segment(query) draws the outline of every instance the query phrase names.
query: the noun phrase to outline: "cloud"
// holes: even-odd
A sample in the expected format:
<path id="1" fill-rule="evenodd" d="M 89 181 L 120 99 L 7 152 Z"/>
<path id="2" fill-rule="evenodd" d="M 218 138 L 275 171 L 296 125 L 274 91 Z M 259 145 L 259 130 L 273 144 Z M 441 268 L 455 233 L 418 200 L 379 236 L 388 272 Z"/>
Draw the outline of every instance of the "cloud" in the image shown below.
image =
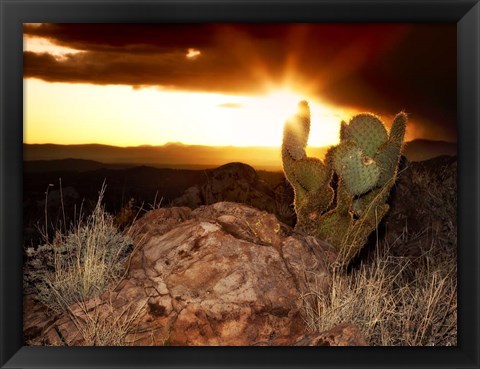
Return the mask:
<path id="1" fill-rule="evenodd" d="M 187 53 L 186 56 L 187 58 L 194 59 L 201 55 L 201 51 L 197 50 L 193 48 L 189 48 Z"/>
<path id="2" fill-rule="evenodd" d="M 53 44 L 81 51 L 57 58 L 47 53 L 24 52 L 24 76 L 54 82 L 105 84 L 122 84 L 134 86 L 151 86 L 179 90 L 215 92 L 233 94 L 262 94 L 275 84 L 290 83 L 311 95 L 335 105 L 352 107 L 384 114 L 393 114 L 404 109 L 436 138 L 456 139 L 456 24 L 313 24 L 272 25 L 224 24 L 151 25 L 109 24 L 54 24 L 28 25 L 24 27 L 25 36 L 45 37 Z M 193 58 L 186 57 L 192 50 L 201 52 Z"/>
<path id="3" fill-rule="evenodd" d="M 222 65 L 211 68 L 212 60 L 216 58 L 213 52 L 207 52 L 193 62 L 186 58 L 184 51 L 173 51 L 163 53 L 149 54 L 138 54 L 103 52 L 86 52 L 65 55 L 60 59 L 46 53 L 24 52 L 24 76 L 40 79 L 51 82 L 89 83 L 102 85 L 115 84 L 138 86 L 157 86 L 181 90 L 185 89 L 190 90 L 215 92 L 219 91 L 235 93 L 249 93 L 256 90 L 259 82 L 249 77 L 245 66 L 239 63 L 225 61 Z M 245 71 L 245 75 L 231 73 L 232 69 Z M 218 77 L 228 75 L 228 78 Z"/>
<path id="4" fill-rule="evenodd" d="M 185 49 L 191 47 L 206 46 L 210 44 L 215 32 L 214 28 L 207 24 L 189 25 L 145 24 L 47 24 L 37 25 L 25 24 L 23 28 L 24 34 L 30 36 L 44 37 L 59 45 L 68 46 L 77 50 L 94 51 L 100 51 L 123 50 L 127 52 L 134 50 L 143 51 L 161 50 L 166 48 Z"/>
<path id="5" fill-rule="evenodd" d="M 218 40 L 218 34 L 212 26 L 205 25 L 185 26 L 145 25 L 55 25 L 24 26 L 25 36 L 44 37 L 54 44 L 83 52 L 68 55 L 61 60 L 44 53 L 24 52 L 24 76 L 50 81 L 99 84 L 124 84 L 138 86 L 150 86 L 167 87 L 171 89 L 236 93 L 259 93 L 259 81 L 252 70 L 248 53 L 240 59 L 231 49 L 231 40 Z M 272 59 L 270 69 L 275 70 L 275 63 Z M 192 58 L 186 58 L 189 54 Z"/>

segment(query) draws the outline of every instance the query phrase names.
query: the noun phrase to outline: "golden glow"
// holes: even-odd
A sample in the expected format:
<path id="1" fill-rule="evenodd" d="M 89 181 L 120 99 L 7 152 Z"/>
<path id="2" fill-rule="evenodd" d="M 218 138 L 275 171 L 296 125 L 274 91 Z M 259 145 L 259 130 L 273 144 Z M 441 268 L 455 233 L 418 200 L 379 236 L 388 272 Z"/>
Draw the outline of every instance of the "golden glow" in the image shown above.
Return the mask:
<path id="1" fill-rule="evenodd" d="M 244 146 L 280 146 L 282 141 L 283 127 L 286 120 L 294 114 L 297 110 L 298 103 L 302 100 L 308 100 L 311 112 L 311 132 L 309 141 L 309 145 L 316 146 L 329 146 L 337 143 L 339 139 L 339 130 L 341 119 L 348 119 L 347 111 L 329 107 L 314 99 L 290 91 L 286 89 L 282 89 L 273 92 L 264 97 L 254 97 L 245 99 L 242 109 L 238 109 L 236 120 L 243 129 L 238 129 L 235 136 L 239 145 Z"/>
<path id="2" fill-rule="evenodd" d="M 134 89 L 127 86 L 102 86 L 83 84 L 49 83 L 34 79 L 25 79 L 24 84 L 25 113 L 24 128 L 24 143 L 47 143 L 70 144 L 96 143 L 119 146 L 160 145 L 170 142 L 180 142 L 187 144 L 222 146 L 281 146 L 283 125 L 287 118 L 295 112 L 298 102 L 306 97 L 284 90 L 275 91 L 265 96 L 240 96 L 208 93 L 174 92 L 151 88 Z M 312 116 L 311 132 L 309 146 L 325 146 L 337 143 L 340 121 L 349 118 L 351 112 L 327 106 L 316 100 L 307 98 L 310 104 Z"/>
<path id="3" fill-rule="evenodd" d="M 54 44 L 47 39 L 42 37 L 24 36 L 24 51 L 28 51 L 38 53 L 48 53 L 52 55 L 58 60 L 65 58 L 69 54 L 76 54 L 81 52 L 81 51 L 66 47 L 61 46 Z"/>
<path id="4" fill-rule="evenodd" d="M 186 57 L 190 59 L 194 59 L 200 55 L 201 55 L 201 52 L 198 50 L 191 48 L 190 47 L 187 51 Z"/>
<path id="5" fill-rule="evenodd" d="M 291 88 L 296 82 L 294 70 L 287 71 L 283 85 L 276 85 L 262 66 L 261 59 L 254 58 L 258 62 L 252 64 L 252 70 L 270 92 L 262 96 L 249 96 L 171 91 L 153 87 L 138 88 L 122 85 L 106 85 L 50 83 L 35 79 L 24 79 L 25 118 L 24 123 L 24 143 L 46 143 L 73 144 L 96 143 L 119 146 L 160 145 L 170 142 L 217 146 L 280 146 L 282 141 L 283 125 L 288 118 L 295 113 L 299 101 L 306 100 L 310 103 L 311 123 L 310 146 L 327 146 L 338 143 L 340 120 L 348 120 L 355 111 L 329 106 L 315 97 L 302 94 Z M 56 45 L 45 38 L 26 36 L 24 40 L 24 50 L 38 53 L 47 52 L 59 60 L 81 51 Z M 201 56 L 201 51 L 190 47 L 184 57 L 193 60 Z"/>

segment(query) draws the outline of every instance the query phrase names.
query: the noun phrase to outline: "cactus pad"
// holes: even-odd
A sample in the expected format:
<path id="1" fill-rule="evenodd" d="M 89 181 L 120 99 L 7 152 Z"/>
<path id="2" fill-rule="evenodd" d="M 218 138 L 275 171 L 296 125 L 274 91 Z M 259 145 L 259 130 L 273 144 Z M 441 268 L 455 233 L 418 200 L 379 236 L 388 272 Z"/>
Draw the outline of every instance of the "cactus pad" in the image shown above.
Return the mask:
<path id="1" fill-rule="evenodd" d="M 387 185 L 392 185 L 396 178 L 397 170 L 401 152 L 403 145 L 406 127 L 406 121 L 407 117 L 405 113 L 399 113 L 394 119 L 389 136 L 388 141 L 383 144 L 374 159 L 378 164 L 380 168 L 380 176 L 377 184 L 378 188 Z"/>
<path id="2" fill-rule="evenodd" d="M 354 142 L 345 141 L 337 146 L 332 153 L 332 158 L 333 168 L 343 180 L 349 193 L 353 195 L 360 195 L 374 188 L 378 180 L 380 173 L 380 171 L 376 163 L 372 158 L 365 156 L 360 148 Z"/>
<path id="3" fill-rule="evenodd" d="M 345 132 L 343 135 L 346 139 L 355 142 L 363 150 L 364 154 L 373 157 L 377 152 L 381 145 L 387 141 L 388 135 L 384 125 L 378 117 L 373 114 L 367 113 L 359 114 L 353 117 L 348 125 L 344 128 Z"/>
<path id="4" fill-rule="evenodd" d="M 407 116 L 403 111 L 395 116 L 392 126 L 390 131 L 389 140 L 399 145 L 399 146 L 403 145 L 406 128 Z"/>
<path id="5" fill-rule="evenodd" d="M 310 111 L 308 103 L 305 101 L 301 101 L 298 105 L 298 110 L 296 114 L 287 121 L 284 127 L 283 138 L 283 146 L 291 157 L 296 160 L 300 160 L 306 156 L 305 149 L 306 148 L 310 130 Z"/>
<path id="6" fill-rule="evenodd" d="M 293 174 L 297 182 L 308 192 L 315 192 L 328 184 L 331 178 L 332 173 L 319 159 L 311 158 L 307 158 L 294 164 L 293 170 Z"/>

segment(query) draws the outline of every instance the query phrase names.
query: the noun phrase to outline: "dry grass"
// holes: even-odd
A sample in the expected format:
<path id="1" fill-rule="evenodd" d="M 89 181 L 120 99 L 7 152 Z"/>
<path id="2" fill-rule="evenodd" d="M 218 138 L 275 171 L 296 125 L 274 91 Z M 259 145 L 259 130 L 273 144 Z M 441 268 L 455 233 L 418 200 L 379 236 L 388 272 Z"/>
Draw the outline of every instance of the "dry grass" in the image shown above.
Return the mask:
<path id="1" fill-rule="evenodd" d="M 310 285 L 310 291 L 304 295 L 306 323 L 311 330 L 321 332 L 341 323 L 348 322 L 354 323 L 365 335 L 371 345 L 380 346 L 455 346 L 457 342 L 457 303 L 456 252 L 438 251 L 438 240 L 433 237 L 429 249 L 424 251 L 422 255 L 414 259 L 403 257 L 393 257 L 389 249 L 398 245 L 385 245 L 382 252 L 371 261 L 348 273 L 341 269 L 333 270 L 333 282 L 330 293 L 326 296 L 319 293 L 315 285 Z M 398 243 L 404 242 L 400 239 Z"/>
<path id="2" fill-rule="evenodd" d="M 440 159 L 436 162 L 415 163 L 406 167 L 398 191 L 406 191 L 415 201 L 393 209 L 398 213 L 418 219 L 425 226 L 419 230 L 419 223 L 407 229 L 407 222 L 402 234 L 394 241 L 381 241 L 377 231 L 377 242 L 375 254 L 363 259 L 363 263 L 346 272 L 344 268 L 333 268 L 331 290 L 327 296 L 319 294 L 319 289 L 313 283 L 304 297 L 306 323 L 312 331 L 324 331 L 340 323 L 351 322 L 358 326 L 372 346 L 457 346 L 457 263 L 456 248 L 457 244 L 456 217 L 456 161 Z"/>
<path id="3" fill-rule="evenodd" d="M 105 291 L 125 273 L 125 263 L 131 242 L 129 238 L 119 233 L 111 216 L 104 211 L 102 204 L 105 186 L 100 191 L 96 207 L 88 217 L 79 217 L 79 221 L 67 232 L 57 231 L 56 235 L 53 240 L 35 250 L 31 248 L 27 249 L 26 281 L 34 287 L 38 300 L 55 312 L 63 312 L 70 305 L 81 302 L 98 295 Z"/>
<path id="4" fill-rule="evenodd" d="M 90 308 L 87 301 L 83 301 L 75 305 L 75 311 L 70 307 L 66 308 L 69 317 L 76 327 L 81 337 L 81 346 L 131 346 L 133 342 L 131 337 L 134 337 L 136 323 L 136 319 L 139 315 L 145 304 L 138 306 L 131 303 L 121 308 L 114 308 L 111 301 Z"/>
<path id="5" fill-rule="evenodd" d="M 80 215 L 77 222 L 68 230 L 57 230 L 54 238 L 37 249 L 27 248 L 27 260 L 25 268 L 25 280 L 26 290 L 33 290 L 37 299 L 51 310 L 53 314 L 66 314 L 75 326 L 81 339 L 82 345 L 91 346 L 124 346 L 129 344 L 126 338 L 131 332 L 132 326 L 140 310 L 128 306 L 120 311 L 113 308 L 112 304 L 104 303 L 97 306 L 88 306 L 95 302 L 94 298 L 107 291 L 111 291 L 125 273 L 131 244 L 131 240 L 119 232 L 113 217 L 104 210 L 102 202 L 106 187 L 104 184 L 99 193 L 98 201 L 92 213 L 86 217 Z"/>

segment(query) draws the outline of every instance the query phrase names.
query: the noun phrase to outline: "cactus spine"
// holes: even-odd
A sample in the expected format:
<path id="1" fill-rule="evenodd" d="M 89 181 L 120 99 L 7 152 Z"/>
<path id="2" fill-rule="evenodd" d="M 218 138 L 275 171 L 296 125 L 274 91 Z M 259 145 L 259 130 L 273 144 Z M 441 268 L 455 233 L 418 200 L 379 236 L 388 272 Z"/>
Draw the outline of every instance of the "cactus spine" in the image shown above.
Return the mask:
<path id="1" fill-rule="evenodd" d="M 329 150 L 324 162 L 316 158 L 308 158 L 305 151 L 310 130 L 310 111 L 307 101 L 301 101 L 296 114 L 286 122 L 283 133 L 282 158 L 285 175 L 292 186 L 295 194 L 294 203 L 297 220 L 296 229 L 330 242 L 339 251 L 340 261 L 343 265 L 352 259 L 365 244 L 370 233 L 375 230 L 390 207 L 386 203 L 389 193 L 395 182 L 398 165 L 403 145 L 407 118 L 406 113 L 400 113 L 395 117 L 389 134 L 380 118 L 370 113 L 359 114 L 353 117 L 349 123 L 341 122 L 340 131 L 340 143 Z M 335 191 L 331 184 L 334 172 L 338 181 Z"/>

